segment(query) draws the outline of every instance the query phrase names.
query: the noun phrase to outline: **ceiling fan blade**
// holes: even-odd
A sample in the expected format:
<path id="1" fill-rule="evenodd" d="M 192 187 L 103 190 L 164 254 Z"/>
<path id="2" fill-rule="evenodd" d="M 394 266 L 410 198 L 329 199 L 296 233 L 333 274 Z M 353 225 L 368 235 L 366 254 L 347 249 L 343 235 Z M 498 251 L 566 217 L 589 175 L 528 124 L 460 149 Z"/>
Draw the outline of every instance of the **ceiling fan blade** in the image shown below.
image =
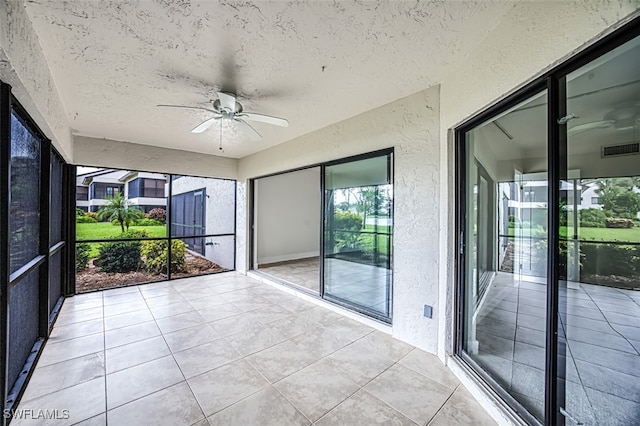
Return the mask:
<path id="1" fill-rule="evenodd" d="M 220 117 L 214 117 L 209 119 L 208 119 L 203 122 L 190 131 L 193 133 L 201 133 L 203 132 L 212 126 L 215 121 L 223 119 Z"/>
<path id="2" fill-rule="evenodd" d="M 234 120 L 238 125 L 238 126 L 252 141 L 256 142 L 261 140 L 262 138 L 260 134 L 251 126 L 243 120 L 242 120 L 238 118 L 234 118 Z"/>
<path id="3" fill-rule="evenodd" d="M 210 112 L 217 114 L 219 114 L 219 112 L 212 109 L 201 107 L 191 106 L 175 105 L 159 104 L 158 107 L 167 107 L 176 108 L 195 109 L 202 110 Z"/>
<path id="4" fill-rule="evenodd" d="M 221 107 L 230 111 L 235 112 L 236 104 L 236 98 L 235 94 L 231 93 L 223 92 L 218 92 L 218 99 L 219 97 Z"/>
<path id="5" fill-rule="evenodd" d="M 289 123 L 286 119 L 260 114 L 247 112 L 243 112 L 240 116 L 248 120 L 262 122 L 283 127 L 288 127 Z"/>
<path id="6" fill-rule="evenodd" d="M 604 129 L 612 127 L 616 122 L 613 120 L 602 120 L 598 121 L 595 121 L 577 125 L 567 130 L 567 134 L 573 134 L 586 131 L 598 129 Z"/>

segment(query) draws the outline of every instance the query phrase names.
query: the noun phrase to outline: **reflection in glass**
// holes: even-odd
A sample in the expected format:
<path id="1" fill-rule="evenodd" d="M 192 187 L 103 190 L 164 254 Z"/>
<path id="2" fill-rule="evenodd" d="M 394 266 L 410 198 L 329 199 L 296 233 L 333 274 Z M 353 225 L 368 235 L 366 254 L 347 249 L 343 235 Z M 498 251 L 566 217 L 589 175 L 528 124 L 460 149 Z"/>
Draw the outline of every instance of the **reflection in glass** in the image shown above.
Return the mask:
<path id="1" fill-rule="evenodd" d="M 11 195 L 9 219 L 10 239 L 10 273 L 12 273 L 32 260 L 39 254 L 40 200 L 40 140 L 34 136 L 18 116 L 13 111 L 11 115 L 10 180 L 10 189 Z"/>
<path id="2" fill-rule="evenodd" d="M 623 154 L 640 141 L 640 38 L 636 38 L 568 75 L 567 80 L 567 112 L 578 116 L 567 124 L 567 174 L 561 193 L 563 208 L 560 231 L 561 249 L 561 270 L 559 320 L 559 385 L 564 391 L 559 394 L 559 406 L 573 418 L 585 425 L 637 425 L 640 417 L 640 157 Z"/>
<path id="3" fill-rule="evenodd" d="M 325 177 L 324 287 L 326 295 L 354 304 L 389 318 L 391 306 L 393 203 L 393 192 L 391 162 L 391 154 L 378 157 L 334 165 L 326 167 Z"/>
<path id="4" fill-rule="evenodd" d="M 547 243 L 548 191 L 547 170 L 546 129 L 547 95 L 543 92 L 468 132 L 466 136 L 466 196 L 467 216 L 465 226 L 465 263 L 464 330 L 463 348 L 466 354 L 497 382 L 527 410 L 539 419 L 544 417 L 544 392 Z"/>

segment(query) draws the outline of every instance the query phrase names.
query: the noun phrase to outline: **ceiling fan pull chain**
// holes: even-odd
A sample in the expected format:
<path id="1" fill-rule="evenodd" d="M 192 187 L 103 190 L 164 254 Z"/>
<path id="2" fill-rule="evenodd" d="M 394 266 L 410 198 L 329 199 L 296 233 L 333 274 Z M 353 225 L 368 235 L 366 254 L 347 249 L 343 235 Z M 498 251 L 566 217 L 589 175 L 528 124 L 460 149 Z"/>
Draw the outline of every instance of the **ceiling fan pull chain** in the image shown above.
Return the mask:
<path id="1" fill-rule="evenodd" d="M 223 150 L 222 145 L 222 138 L 223 122 L 224 121 L 220 120 L 220 133 L 219 146 L 219 150 L 221 151 Z"/>

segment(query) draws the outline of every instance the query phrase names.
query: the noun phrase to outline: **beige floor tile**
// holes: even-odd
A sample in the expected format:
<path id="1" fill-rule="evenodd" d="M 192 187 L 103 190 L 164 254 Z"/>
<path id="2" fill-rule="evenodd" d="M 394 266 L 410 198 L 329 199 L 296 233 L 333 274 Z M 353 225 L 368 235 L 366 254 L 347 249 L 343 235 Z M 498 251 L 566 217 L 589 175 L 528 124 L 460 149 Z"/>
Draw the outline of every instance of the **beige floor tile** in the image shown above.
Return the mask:
<path id="1" fill-rule="evenodd" d="M 382 425 L 405 426 L 415 426 L 417 424 L 399 412 L 363 390 L 361 390 L 338 406 L 314 424 L 321 426 L 346 425 L 353 426 L 359 425 L 366 426 L 376 424 Z"/>
<path id="2" fill-rule="evenodd" d="M 106 413 L 103 413 L 96 416 L 90 418 L 78 423 L 75 423 L 74 426 L 106 426 L 107 424 L 107 417 Z"/>
<path id="3" fill-rule="evenodd" d="M 280 343 L 287 339 L 277 331 L 269 326 L 261 326 L 236 334 L 228 336 L 226 339 L 242 356 L 247 356 Z"/>
<path id="4" fill-rule="evenodd" d="M 414 349 L 399 361 L 399 364 L 419 373 L 428 378 L 450 389 L 453 389 L 459 385 L 459 381 L 455 376 L 440 360 L 437 356 L 430 354 L 419 349 Z"/>
<path id="5" fill-rule="evenodd" d="M 315 363 L 285 378 L 274 385 L 289 401 L 309 419 L 314 422 L 358 390 L 359 386 L 327 366 L 319 363 Z"/>
<path id="6" fill-rule="evenodd" d="M 162 336 L 158 336 L 106 350 L 106 372 L 109 374 L 156 359 L 169 355 L 170 351 Z"/>
<path id="7" fill-rule="evenodd" d="M 41 367 L 80 357 L 94 353 L 101 352 L 104 350 L 104 335 L 101 333 L 58 342 L 48 342 L 45 347 L 41 356 L 38 361 L 38 367 Z"/>
<path id="8" fill-rule="evenodd" d="M 202 324 L 170 333 L 164 335 L 165 340 L 173 353 L 178 352 L 198 346 L 203 344 L 212 342 L 220 338 L 219 333 L 208 324 Z"/>
<path id="9" fill-rule="evenodd" d="M 296 336 L 290 339 L 298 346 L 312 355 L 318 358 L 321 358 L 330 354 L 344 347 L 352 342 L 352 341 L 344 336 L 336 334 L 325 328 L 321 328 Z"/>
<path id="10" fill-rule="evenodd" d="M 65 417 L 63 410 L 67 410 L 68 418 L 48 419 L 14 419 L 11 423 L 12 426 L 34 425 L 43 426 L 52 426 L 71 425 L 93 417 L 105 412 L 105 378 L 101 377 L 47 395 L 24 402 L 19 405 L 19 409 L 24 410 L 32 410 L 36 411 L 45 409 L 58 410 L 59 417 Z"/>
<path id="11" fill-rule="evenodd" d="M 107 415 L 109 424 L 116 425 L 139 426 L 155 425 L 188 426 L 204 419 L 204 415 L 186 382 L 182 382 L 172 386 L 108 411 Z"/>
<path id="12" fill-rule="evenodd" d="M 243 360 L 239 360 L 232 363 L 192 378 L 187 380 L 200 405 L 204 411 L 205 415 L 210 416 L 239 401 L 257 392 L 269 384 L 250 364 Z"/>
<path id="13" fill-rule="evenodd" d="M 107 406 L 109 410 L 138 398 L 155 392 L 180 382 L 185 379 L 175 361 L 170 355 L 166 357 L 155 360 L 107 375 Z"/>
<path id="14" fill-rule="evenodd" d="M 174 354 L 176 360 L 186 378 L 190 378 L 242 358 L 239 353 L 224 339 L 219 339 L 212 342 L 194 347 Z"/>
<path id="15" fill-rule="evenodd" d="M 141 310 L 114 316 L 104 318 L 105 327 L 105 331 L 115 330 L 116 329 L 140 324 L 144 322 L 155 321 L 149 310 L 145 308 Z"/>
<path id="16" fill-rule="evenodd" d="M 468 425 L 487 426 L 496 425 L 496 423 L 471 395 L 463 386 L 459 386 L 451 397 L 428 425 L 433 426 L 459 426 Z"/>
<path id="17" fill-rule="evenodd" d="M 368 350 L 363 350 L 363 346 L 357 344 L 361 341 L 357 341 L 335 352 L 324 359 L 321 362 L 327 365 L 345 376 L 360 386 L 365 385 L 388 368 L 394 364 L 393 360 L 376 351 Z"/>
<path id="18" fill-rule="evenodd" d="M 248 312 L 211 322 L 209 323 L 223 336 L 228 336 L 230 335 L 248 331 L 254 328 L 263 325 L 255 317 L 251 316 L 251 312 Z"/>
<path id="19" fill-rule="evenodd" d="M 221 411 L 209 418 L 210 425 L 239 425 L 248 426 L 252 425 L 261 426 L 285 426 L 308 425 L 311 423 L 274 388 L 270 386 L 249 397 Z"/>
<path id="20" fill-rule="evenodd" d="M 54 328 L 50 336 L 50 343 L 62 341 L 98 333 L 102 333 L 104 330 L 102 317 L 97 319 L 89 320 L 67 325 L 61 325 Z"/>
<path id="21" fill-rule="evenodd" d="M 61 312 L 56 319 L 55 326 L 62 326 L 86 321 L 98 319 L 102 319 L 104 314 L 103 307 L 99 306 L 93 308 L 75 311 L 61 311 Z"/>
<path id="22" fill-rule="evenodd" d="M 163 318 L 171 317 L 176 315 L 195 311 L 193 308 L 185 299 L 181 301 L 175 302 L 168 304 L 157 306 L 150 306 L 149 309 L 156 320 Z"/>
<path id="23" fill-rule="evenodd" d="M 151 321 L 107 331 L 105 334 L 105 345 L 107 349 L 116 347 L 158 336 L 161 334 L 159 329 L 154 321 Z"/>
<path id="24" fill-rule="evenodd" d="M 200 314 L 195 311 L 190 311 L 192 312 L 183 313 L 168 317 L 155 320 L 162 333 L 164 334 L 198 325 L 205 323 L 205 319 Z"/>
<path id="25" fill-rule="evenodd" d="M 397 363 L 364 387 L 365 390 L 419 424 L 426 424 L 437 412 L 451 394 L 452 390 L 398 364 Z"/>
<path id="26" fill-rule="evenodd" d="M 256 369 L 272 383 L 274 383 L 295 372 L 315 362 L 318 358 L 310 354 L 293 343 L 289 341 L 285 341 L 281 343 L 247 357 L 246 360 L 252 364 Z"/>
<path id="27" fill-rule="evenodd" d="M 82 383 L 101 377 L 105 375 L 103 351 L 51 365 L 36 368 L 29 382 L 29 384 L 21 400 L 26 401 Z"/>
<path id="28" fill-rule="evenodd" d="M 105 306 L 104 307 L 104 313 L 105 317 L 108 317 L 138 311 L 146 310 L 148 308 L 145 302 L 140 295 L 140 300 L 130 301 L 132 302 L 121 303 Z"/>

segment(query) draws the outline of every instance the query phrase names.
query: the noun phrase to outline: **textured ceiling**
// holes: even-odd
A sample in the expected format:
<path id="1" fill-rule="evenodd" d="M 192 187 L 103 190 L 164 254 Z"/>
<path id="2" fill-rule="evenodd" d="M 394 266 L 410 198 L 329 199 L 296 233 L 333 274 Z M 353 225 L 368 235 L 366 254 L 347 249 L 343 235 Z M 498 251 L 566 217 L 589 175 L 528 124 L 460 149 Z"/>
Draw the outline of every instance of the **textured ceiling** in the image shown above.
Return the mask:
<path id="1" fill-rule="evenodd" d="M 26 4 L 64 105 L 74 134 L 119 140 L 239 158 L 326 126 L 424 89 L 441 81 L 448 70 L 468 55 L 514 3 L 505 1 L 373 2 L 352 1 L 241 2 L 170 0 L 142 1 L 51 1 L 29 0 Z M 209 106 L 219 90 L 235 91 L 245 110 L 287 118 L 291 124 L 287 129 L 256 122 L 254 128 L 264 136 L 262 142 L 252 142 L 230 126 L 223 129 L 223 153 L 218 150 L 220 131 L 218 125 L 200 135 L 190 133 L 191 129 L 209 116 L 205 111 L 158 108 L 157 103 Z"/>

